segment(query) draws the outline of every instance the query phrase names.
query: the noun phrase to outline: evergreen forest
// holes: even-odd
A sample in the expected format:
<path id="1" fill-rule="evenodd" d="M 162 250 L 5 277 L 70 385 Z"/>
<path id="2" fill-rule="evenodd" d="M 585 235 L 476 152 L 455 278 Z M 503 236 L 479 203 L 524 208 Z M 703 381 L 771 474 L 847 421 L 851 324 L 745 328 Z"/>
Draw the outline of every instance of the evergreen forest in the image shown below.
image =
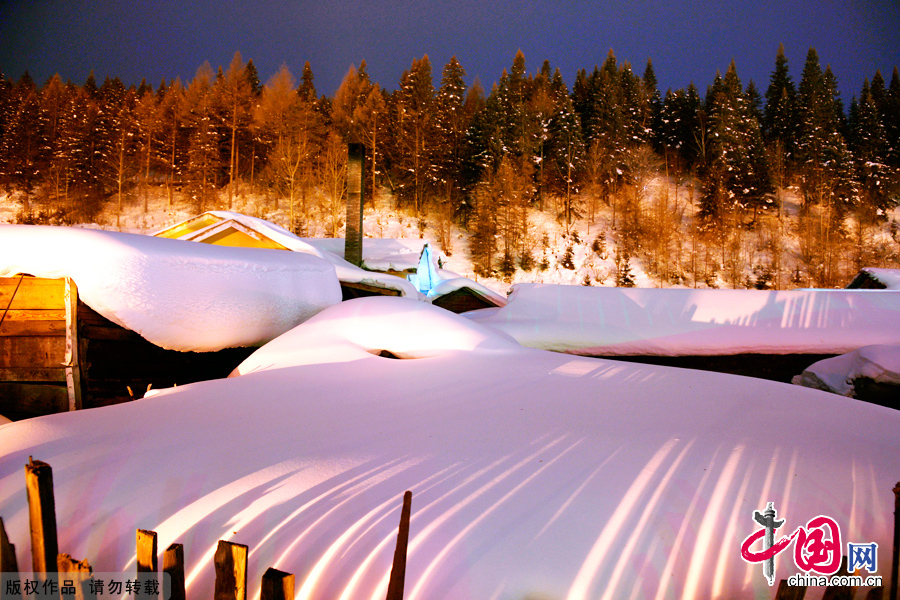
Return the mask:
<path id="1" fill-rule="evenodd" d="M 366 196 L 385 197 L 434 234 L 448 253 L 453 232 L 464 231 L 476 274 L 507 279 L 518 270 L 545 269 L 547 242 L 533 227 L 536 212 L 552 216 L 568 234 L 580 223 L 595 227 L 594 251 L 616 257 L 615 283 L 629 286 L 629 261 L 637 258 L 661 285 L 720 285 L 777 289 L 802 286 L 842 287 L 861 266 L 900 267 L 900 230 L 895 209 L 900 201 L 900 77 L 895 66 L 888 82 L 881 73 L 861 74 L 859 93 L 844 104 L 834 75 L 811 47 L 801 70 L 793 72 L 779 47 L 767 86 L 741 82 L 734 61 L 702 90 L 693 85 L 660 93 L 651 60 L 639 74 L 610 51 L 601 65 L 579 71 L 570 87 L 547 61 L 531 72 L 521 51 L 489 90 L 465 83 L 465 69 L 454 57 L 436 74 L 427 55 L 414 60 L 391 91 L 370 80 L 365 62 L 350 68 L 333 97 L 318 94 L 309 62 L 297 78 L 285 65 L 263 84 L 253 63 L 237 53 L 226 69 L 202 65 L 193 78 L 127 87 L 116 77 L 97 83 L 92 72 L 81 85 L 54 77 L 39 85 L 26 73 L 16 81 L 0 73 L 0 198 L 15 204 L 17 223 L 66 224 L 92 222 L 103 209 L 115 215 L 154 196 L 201 211 L 234 208 L 239 198 L 258 197 L 259 215 L 282 210 L 285 226 L 300 236 L 312 234 L 314 224 L 330 236 L 342 236 L 346 187 L 347 142 L 366 144 Z"/>

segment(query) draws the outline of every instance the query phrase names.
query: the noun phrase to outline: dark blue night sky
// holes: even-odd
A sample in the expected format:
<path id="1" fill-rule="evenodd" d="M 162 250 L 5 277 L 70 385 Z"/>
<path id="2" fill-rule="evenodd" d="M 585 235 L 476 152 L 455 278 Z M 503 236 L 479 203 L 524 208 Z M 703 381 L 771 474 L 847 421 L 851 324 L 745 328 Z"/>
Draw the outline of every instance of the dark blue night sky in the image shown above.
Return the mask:
<path id="1" fill-rule="evenodd" d="M 26 69 L 39 84 L 54 74 L 81 84 L 92 68 L 99 82 L 106 76 L 118 76 L 128 85 L 145 78 L 156 87 L 162 78 L 189 81 L 204 61 L 227 68 L 236 49 L 254 62 L 264 83 L 284 62 L 298 78 L 305 60 L 311 63 L 319 93 L 332 96 L 350 65 L 365 59 L 372 79 L 392 91 L 413 58 L 429 54 L 438 86 L 443 65 L 455 54 L 466 70 L 468 84 L 478 77 L 487 91 L 511 63 L 518 48 L 524 51 L 528 73 L 537 72 L 545 59 L 559 69 L 570 87 L 578 69 L 601 64 L 611 48 L 620 62 L 627 60 L 640 75 L 651 57 L 662 92 L 696 83 L 702 94 L 719 69 L 723 74 L 733 58 L 744 85 L 752 78 L 765 91 L 780 42 L 784 44 L 792 77 L 798 83 L 808 47 L 816 47 L 822 64 L 832 66 L 845 101 L 858 94 L 864 77 L 871 77 L 878 68 L 889 82 L 893 68 L 900 65 L 900 4 L 897 0 L 713 1 L 607 0 L 603 2 L 553 1 L 460 0 L 453 2 L 390 0 L 386 2 L 274 0 L 236 2 L 207 0 L 139 2 L 128 0 L 0 0 L 0 72 L 17 80 Z"/>

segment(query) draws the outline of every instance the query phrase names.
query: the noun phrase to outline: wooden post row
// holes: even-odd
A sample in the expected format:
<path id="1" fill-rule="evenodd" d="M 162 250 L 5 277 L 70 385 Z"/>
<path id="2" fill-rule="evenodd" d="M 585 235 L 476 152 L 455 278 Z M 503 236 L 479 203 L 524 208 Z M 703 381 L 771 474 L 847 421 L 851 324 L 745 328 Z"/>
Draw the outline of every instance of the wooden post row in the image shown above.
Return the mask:
<path id="1" fill-rule="evenodd" d="M 35 577 L 42 582 L 47 578 L 43 574 L 56 572 L 58 548 L 52 474 L 52 469 L 47 463 L 35 461 L 29 456 L 29 462 L 25 467 L 27 493 L 29 508 L 31 535 L 33 569 Z"/>
<path id="2" fill-rule="evenodd" d="M 248 546 L 219 540 L 214 559 L 215 567 L 215 581 L 214 600 L 246 600 Z"/>

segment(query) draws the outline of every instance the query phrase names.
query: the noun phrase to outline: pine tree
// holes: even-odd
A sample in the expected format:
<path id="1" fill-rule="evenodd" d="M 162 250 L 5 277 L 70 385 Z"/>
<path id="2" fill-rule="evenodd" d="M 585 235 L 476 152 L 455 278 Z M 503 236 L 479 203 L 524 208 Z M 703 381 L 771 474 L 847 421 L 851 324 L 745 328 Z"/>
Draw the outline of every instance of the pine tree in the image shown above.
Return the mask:
<path id="1" fill-rule="evenodd" d="M 41 108 L 39 95 L 27 71 L 10 92 L 10 114 L 0 155 L 5 165 L 6 178 L 12 188 L 20 190 L 25 193 L 25 203 L 24 212 L 30 213 L 29 197 L 38 183 L 47 158 L 47 146 L 44 140 L 45 128 L 45 116 Z"/>
<path id="2" fill-rule="evenodd" d="M 798 92 L 798 135 L 797 154 L 801 175 L 801 187 L 806 203 L 829 202 L 835 209 L 844 206 L 849 194 L 849 167 L 850 159 L 844 138 L 841 132 L 843 116 L 834 78 L 829 68 L 823 73 L 819 65 L 818 56 L 814 48 L 810 48 Z"/>
<path id="3" fill-rule="evenodd" d="M 873 224 L 877 218 L 885 218 L 887 210 L 897 205 L 897 170 L 888 165 L 889 146 L 881 113 L 878 106 L 880 95 L 882 104 L 885 100 L 883 86 L 880 94 L 871 88 L 867 78 L 863 85 L 858 102 L 854 99 L 851 108 L 850 126 L 851 130 L 850 146 L 854 156 L 856 179 L 859 184 L 860 196 L 860 205 L 857 211 L 858 218 L 867 224 Z"/>
<path id="4" fill-rule="evenodd" d="M 581 216 L 575 202 L 578 192 L 577 180 L 583 166 L 585 153 L 581 130 L 572 102 L 558 69 L 554 75 L 552 90 L 553 111 L 549 122 L 548 155 L 552 165 L 551 173 L 556 194 L 562 198 L 562 209 L 558 215 L 559 219 L 564 223 L 567 234 L 575 220 Z"/>
<path id="5" fill-rule="evenodd" d="M 313 182 L 314 166 L 325 128 L 320 115 L 316 109 L 314 95 L 305 95 L 298 93 L 294 77 L 286 66 L 282 67 L 264 86 L 259 104 L 254 115 L 254 122 L 257 134 L 268 149 L 266 172 L 274 190 L 288 201 L 289 230 L 296 233 L 309 234 L 308 223 L 312 210 L 308 197 Z M 323 174 L 321 178 L 325 184 L 334 183 Z M 330 166 L 339 168 L 339 164 Z"/>
<path id="6" fill-rule="evenodd" d="M 450 230 L 449 225 L 459 210 L 462 199 L 461 188 L 462 183 L 461 166 L 464 151 L 465 135 L 469 125 L 464 107 L 466 92 L 466 86 L 463 79 L 465 72 L 454 55 L 443 69 L 440 88 L 435 99 L 434 140 L 429 152 L 437 194 L 439 230 L 442 251 L 452 251 L 449 234 Z"/>
<path id="7" fill-rule="evenodd" d="M 764 137 L 769 145 L 779 141 L 785 156 L 789 157 L 793 154 L 797 123 L 796 110 L 796 89 L 790 76 L 783 45 L 779 46 L 775 68 L 770 77 L 770 83 L 765 94 L 765 106 L 762 120 Z"/>
<path id="8" fill-rule="evenodd" d="M 652 144 L 655 150 L 662 150 L 659 132 L 661 124 L 662 101 L 658 88 L 657 80 L 652 62 L 649 58 L 644 73 L 641 79 L 641 90 L 642 122 L 644 130 L 644 139 Z"/>
<path id="9" fill-rule="evenodd" d="M 896 66 L 893 70 L 892 78 L 886 93 L 883 115 L 887 148 L 887 162 L 895 169 L 900 170 L 900 75 Z"/>
<path id="10" fill-rule="evenodd" d="M 710 181 L 704 188 L 705 192 L 701 200 L 701 214 L 707 223 L 719 229 L 725 227 L 729 215 L 734 223 L 746 208 L 752 210 L 754 215 L 766 206 L 767 195 L 773 191 L 759 123 L 741 85 L 733 60 L 724 78 L 717 77 L 707 96 L 706 102 L 710 120 L 710 154 L 706 169 Z"/>
<path id="11" fill-rule="evenodd" d="M 431 64 L 427 54 L 420 59 L 414 59 L 409 70 L 405 71 L 401 77 L 400 88 L 392 95 L 395 133 L 393 150 L 394 178 L 400 198 L 411 204 L 417 219 L 431 193 L 435 183 L 430 176 L 432 171 L 429 161 L 429 149 L 433 140 L 434 92 Z"/>
<path id="12" fill-rule="evenodd" d="M 205 63 L 199 69 L 185 92 L 184 110 L 185 110 L 184 122 L 188 132 L 187 170 L 186 174 L 189 196 L 198 214 L 206 210 L 213 204 L 218 181 L 219 170 L 222 164 L 219 148 L 222 136 L 219 127 L 221 120 L 216 112 L 217 100 L 214 86 L 215 76 L 209 64 Z"/>
<path id="13" fill-rule="evenodd" d="M 856 194 L 853 186 L 851 157 L 842 132 L 845 120 L 834 77 L 829 68 L 822 72 L 815 49 L 810 47 L 798 91 L 798 127 L 797 158 L 804 203 L 800 214 L 801 252 L 811 276 L 817 285 L 830 286 L 839 283 L 841 275 L 839 264 L 840 246 L 843 237 L 842 222 L 851 206 L 850 202 Z"/>
<path id="14" fill-rule="evenodd" d="M 221 78 L 216 81 L 216 98 L 220 106 L 218 112 L 221 116 L 222 142 L 226 150 L 222 152 L 227 162 L 228 183 L 227 208 L 231 210 L 233 203 L 234 193 L 239 166 L 240 148 L 244 143 L 249 143 L 250 110 L 252 105 L 253 93 L 252 74 L 248 74 L 247 69 L 240 52 L 236 52 L 227 70 Z"/>

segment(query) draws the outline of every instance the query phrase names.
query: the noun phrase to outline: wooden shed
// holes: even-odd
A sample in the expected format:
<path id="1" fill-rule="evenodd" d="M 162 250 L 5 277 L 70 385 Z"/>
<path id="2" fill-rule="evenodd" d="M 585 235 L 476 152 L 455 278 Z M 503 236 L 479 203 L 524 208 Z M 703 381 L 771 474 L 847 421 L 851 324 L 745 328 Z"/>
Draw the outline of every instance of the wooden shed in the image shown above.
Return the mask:
<path id="1" fill-rule="evenodd" d="M 207 353 L 181 352 L 160 348 L 139 335 L 108 320 L 79 300 L 76 285 L 71 279 L 48 279 L 19 275 L 0 279 L 0 366 L 0 415 L 14 420 L 53 413 L 115 404 L 142 397 L 150 385 L 158 388 L 227 376 L 255 348 L 237 348 Z"/>

